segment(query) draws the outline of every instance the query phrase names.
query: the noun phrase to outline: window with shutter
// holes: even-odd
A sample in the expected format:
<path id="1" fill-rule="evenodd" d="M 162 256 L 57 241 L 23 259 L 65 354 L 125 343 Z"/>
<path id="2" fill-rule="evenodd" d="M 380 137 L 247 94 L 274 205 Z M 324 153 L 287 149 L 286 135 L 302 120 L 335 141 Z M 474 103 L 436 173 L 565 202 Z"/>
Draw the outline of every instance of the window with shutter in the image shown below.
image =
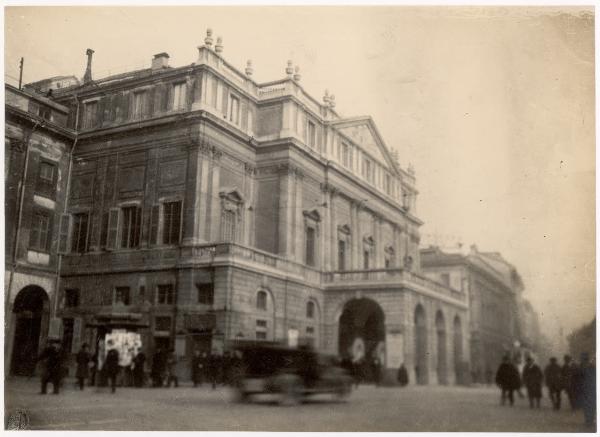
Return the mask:
<path id="1" fill-rule="evenodd" d="M 108 231 L 108 238 L 106 247 L 113 250 L 117 248 L 117 242 L 119 226 L 120 210 L 119 208 L 112 208 L 109 210 Z"/>
<path id="2" fill-rule="evenodd" d="M 50 218 L 48 214 L 44 212 L 34 212 L 32 216 L 32 221 L 31 225 L 29 247 L 35 250 L 45 251 L 49 251 L 51 242 L 50 233 Z"/>
<path id="3" fill-rule="evenodd" d="M 139 246 L 139 242 L 141 219 L 141 209 L 135 205 L 130 207 L 126 207 L 122 209 L 122 215 L 121 244 L 120 248 L 134 248 Z"/>
<path id="4" fill-rule="evenodd" d="M 177 201 L 173 202 L 165 202 L 163 205 L 163 221 L 162 240 L 163 244 L 178 244 L 180 239 L 181 217 L 181 201 Z"/>
<path id="5" fill-rule="evenodd" d="M 106 212 L 102 214 L 101 234 L 100 237 L 100 246 L 101 248 L 105 248 L 107 244 L 109 214 L 110 213 Z"/>
<path id="6" fill-rule="evenodd" d="M 59 231 L 59 239 L 58 252 L 62 254 L 67 253 L 69 245 L 68 246 L 69 240 L 69 234 L 71 218 L 70 214 L 62 214 L 61 219 Z"/>
<path id="7" fill-rule="evenodd" d="M 79 213 L 77 214 L 73 214 L 72 219 L 71 249 L 71 252 L 78 253 L 82 253 L 86 251 L 87 247 L 88 219 L 88 213 Z"/>
<path id="8" fill-rule="evenodd" d="M 158 238 L 159 216 L 159 205 L 153 205 L 151 210 L 150 231 L 150 245 L 156 245 L 158 242 Z"/>

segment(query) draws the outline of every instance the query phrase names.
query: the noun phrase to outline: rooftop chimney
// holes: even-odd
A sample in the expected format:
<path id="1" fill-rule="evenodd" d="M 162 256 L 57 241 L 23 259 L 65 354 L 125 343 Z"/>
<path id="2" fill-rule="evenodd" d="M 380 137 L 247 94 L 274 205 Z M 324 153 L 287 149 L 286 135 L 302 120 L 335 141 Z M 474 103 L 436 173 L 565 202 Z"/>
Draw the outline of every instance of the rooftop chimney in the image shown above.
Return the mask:
<path id="1" fill-rule="evenodd" d="M 245 74 L 250 77 L 253 73 L 252 60 L 248 60 L 247 63 L 247 65 L 245 69 Z"/>
<path id="2" fill-rule="evenodd" d="M 87 59 L 87 65 L 83 80 L 84 84 L 88 83 L 92 81 L 92 56 L 94 52 L 94 50 L 88 48 L 86 51 Z"/>
<path id="3" fill-rule="evenodd" d="M 208 28 L 207 31 L 207 35 L 204 41 L 206 47 L 211 48 L 212 46 L 213 41 L 212 34 L 212 29 Z"/>
<path id="4" fill-rule="evenodd" d="M 223 48 L 224 48 L 222 43 L 223 41 L 222 37 L 218 37 L 217 40 L 215 47 L 215 52 L 220 54 L 221 53 L 223 52 Z"/>
<path id="5" fill-rule="evenodd" d="M 152 71 L 161 69 L 166 68 L 168 67 L 168 63 L 169 55 L 165 52 L 161 52 L 163 53 L 155 54 L 152 60 L 151 69 L 154 70 Z"/>

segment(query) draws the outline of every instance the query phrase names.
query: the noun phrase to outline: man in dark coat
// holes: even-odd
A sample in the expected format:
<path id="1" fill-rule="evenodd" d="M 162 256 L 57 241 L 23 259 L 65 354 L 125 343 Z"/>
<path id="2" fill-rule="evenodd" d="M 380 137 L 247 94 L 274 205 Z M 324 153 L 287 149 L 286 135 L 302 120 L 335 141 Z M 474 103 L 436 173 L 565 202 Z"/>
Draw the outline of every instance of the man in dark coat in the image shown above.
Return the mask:
<path id="1" fill-rule="evenodd" d="M 514 398 L 513 393 L 520 388 L 520 379 L 518 370 L 515 365 L 511 362 L 509 357 L 505 356 L 496 373 L 496 383 L 501 389 L 501 405 L 504 405 L 507 398 L 511 406 L 514 405 Z"/>
<path id="2" fill-rule="evenodd" d="M 145 363 L 146 359 L 145 354 L 140 350 L 136 355 L 133 360 L 133 373 L 134 385 L 139 388 L 144 386 L 145 372 Z"/>
<path id="3" fill-rule="evenodd" d="M 211 353 L 208 359 L 208 371 L 209 379 L 211 383 L 213 391 L 215 389 L 218 382 L 219 376 L 220 367 L 222 362 L 221 358 L 218 354 Z"/>
<path id="4" fill-rule="evenodd" d="M 551 357 L 549 364 L 545 367 L 544 373 L 545 381 L 549 391 L 549 395 L 553 405 L 553 409 L 560 410 L 561 402 L 562 378 L 562 374 L 561 367 L 559 366 L 555 357 Z"/>
<path id="5" fill-rule="evenodd" d="M 116 382 L 118 374 L 120 369 L 119 364 L 119 352 L 115 349 L 110 349 L 107 354 L 106 360 L 104 364 L 103 370 L 105 371 L 107 377 L 110 381 L 111 385 L 111 392 L 115 394 L 116 388 Z"/>
<path id="6" fill-rule="evenodd" d="M 77 378 L 80 390 L 83 390 L 85 381 L 89 376 L 89 368 L 91 361 L 91 356 L 88 350 L 88 346 L 85 342 L 81 347 L 81 348 L 76 357 L 77 366 L 76 373 L 76 378 Z"/>
<path id="7" fill-rule="evenodd" d="M 166 365 L 166 360 L 163 351 L 159 348 L 154 354 L 152 362 L 151 375 L 153 382 L 153 387 L 162 387 Z"/>
<path id="8" fill-rule="evenodd" d="M 38 358 L 38 361 L 45 361 L 45 365 L 42 372 L 41 385 L 41 394 L 47 394 L 47 386 L 48 382 L 52 382 L 54 394 L 59 394 L 59 390 L 62 373 L 62 352 L 60 348 L 60 342 L 57 340 L 49 340 L 49 343 L 42 353 Z"/>
<path id="9" fill-rule="evenodd" d="M 177 358 L 174 350 L 172 348 L 168 353 L 166 359 L 167 381 L 167 387 L 171 387 L 171 382 L 173 382 L 175 387 L 178 387 L 178 378 L 176 372 Z"/>
<path id="10" fill-rule="evenodd" d="M 529 356 L 526 360 L 526 363 L 523 370 L 523 382 L 526 387 L 529 401 L 531 409 L 535 407 L 540 408 L 540 402 L 542 394 L 543 373 L 539 366 L 534 362 L 533 358 Z"/>
<path id="11" fill-rule="evenodd" d="M 577 365 L 572 359 L 570 355 L 564 355 L 564 364 L 561 369 L 562 387 L 565 391 L 568 397 L 570 405 L 572 410 L 576 410 L 578 406 L 577 401 L 575 386 L 575 375 L 578 371 Z"/>
<path id="12" fill-rule="evenodd" d="M 205 352 L 201 353 L 199 349 L 195 349 L 192 361 L 192 378 L 195 388 L 199 385 L 201 386 L 203 382 L 206 370 L 207 362 L 207 356 Z"/>
<path id="13" fill-rule="evenodd" d="M 580 391 L 579 390 L 580 403 L 584 413 L 585 425 L 589 427 L 594 427 L 595 432 L 596 408 L 596 371 L 594 362 L 590 361 L 588 353 L 582 353 L 579 373 L 581 378 Z"/>
<path id="14" fill-rule="evenodd" d="M 403 387 L 407 385 L 408 385 L 409 380 L 407 370 L 403 362 L 399 368 L 399 369 L 397 377 L 399 384 Z"/>

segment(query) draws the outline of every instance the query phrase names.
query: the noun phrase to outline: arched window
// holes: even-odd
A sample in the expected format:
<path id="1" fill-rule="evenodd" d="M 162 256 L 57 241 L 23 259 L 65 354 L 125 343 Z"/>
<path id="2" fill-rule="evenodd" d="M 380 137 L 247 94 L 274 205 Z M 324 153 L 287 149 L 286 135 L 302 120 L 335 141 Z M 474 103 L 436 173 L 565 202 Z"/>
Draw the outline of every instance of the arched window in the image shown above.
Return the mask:
<path id="1" fill-rule="evenodd" d="M 315 304 L 313 301 L 309 301 L 307 302 L 306 311 L 306 317 L 310 319 L 313 319 L 315 316 Z"/>
<path id="2" fill-rule="evenodd" d="M 256 308 L 260 310 L 267 310 L 267 293 L 264 291 L 260 291 L 257 293 L 256 300 Z"/>

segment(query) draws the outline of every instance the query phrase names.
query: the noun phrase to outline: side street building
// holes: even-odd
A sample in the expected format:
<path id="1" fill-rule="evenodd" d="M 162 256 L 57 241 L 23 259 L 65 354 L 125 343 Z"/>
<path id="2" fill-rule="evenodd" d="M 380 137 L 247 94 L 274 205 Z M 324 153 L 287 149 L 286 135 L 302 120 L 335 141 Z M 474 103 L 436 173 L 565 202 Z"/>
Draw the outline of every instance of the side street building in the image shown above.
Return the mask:
<path id="1" fill-rule="evenodd" d="M 194 64 L 173 68 L 166 53 L 155 54 L 148 68 L 93 80 L 91 49 L 83 81 L 67 75 L 67 86 L 47 89 L 52 79 L 26 86 L 23 91 L 7 86 L 7 205 L 7 230 L 15 231 L 16 250 L 7 245 L 8 346 L 4 356 L 13 373 L 27 373 L 22 356 L 33 357 L 42 345 L 51 319 L 60 320 L 64 348 L 75 353 L 83 341 L 95 349 L 106 333 L 119 329 L 141 333 L 143 349 L 150 357 L 157 348 L 173 348 L 182 359 L 182 375 L 189 375 L 184 365 L 194 349 L 224 351 L 239 339 L 264 341 L 300 339 L 329 354 L 383 359 L 386 380 L 393 382 L 400 364 L 405 363 L 412 382 L 450 384 L 464 381 L 469 368 L 470 322 L 467 290 L 428 278 L 421 273 L 419 219 L 416 213 L 417 190 L 414 171 L 397 163 L 370 116 L 342 117 L 335 109 L 335 97 L 326 94 L 320 102 L 303 90 L 299 69 L 288 62 L 284 78 L 261 84 L 254 81 L 251 61 L 242 73 L 224 59 L 221 39 L 214 43 L 210 30 Z M 27 345 L 27 351 L 10 347 L 16 342 Z M 19 328 L 34 319 L 38 328 Z M 21 340 L 20 329 L 29 334 L 29 340 Z"/>

